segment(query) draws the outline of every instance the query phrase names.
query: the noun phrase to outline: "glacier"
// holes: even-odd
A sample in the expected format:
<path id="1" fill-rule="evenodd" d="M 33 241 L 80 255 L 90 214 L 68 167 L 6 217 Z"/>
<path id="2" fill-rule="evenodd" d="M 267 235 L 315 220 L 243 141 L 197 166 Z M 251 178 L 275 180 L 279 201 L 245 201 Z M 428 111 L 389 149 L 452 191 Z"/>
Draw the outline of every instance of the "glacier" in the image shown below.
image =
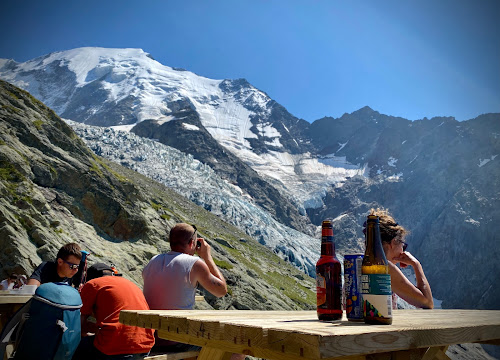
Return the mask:
<path id="1" fill-rule="evenodd" d="M 278 222 L 267 212 L 252 202 L 251 198 L 236 186 L 227 182 L 218 176 L 209 166 L 178 150 L 155 141 L 141 137 L 129 132 L 116 129 L 91 126 L 64 119 L 91 149 L 98 155 L 127 167 L 165 185 L 183 195 L 198 205 L 221 217 L 226 221 L 238 227 L 267 247 L 283 259 L 290 262 L 310 276 L 315 276 L 315 263 L 320 255 L 320 240 L 309 236 L 288 227 Z"/>

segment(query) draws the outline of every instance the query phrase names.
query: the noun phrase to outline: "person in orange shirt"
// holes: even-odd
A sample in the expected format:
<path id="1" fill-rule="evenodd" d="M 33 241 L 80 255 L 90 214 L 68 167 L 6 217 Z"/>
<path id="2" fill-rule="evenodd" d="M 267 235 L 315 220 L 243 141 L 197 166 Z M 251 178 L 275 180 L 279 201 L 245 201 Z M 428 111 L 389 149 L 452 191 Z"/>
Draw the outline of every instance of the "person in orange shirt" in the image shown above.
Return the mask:
<path id="1" fill-rule="evenodd" d="M 138 310 L 149 310 L 149 307 L 140 288 L 132 282 L 120 276 L 116 276 L 111 267 L 102 263 L 98 263 L 91 266 L 87 272 L 87 281 L 80 291 L 83 305 L 81 309 L 82 333 L 82 340 L 72 360 L 94 359 L 99 360 L 111 359 L 116 360 L 133 360 L 142 359 L 148 355 L 154 343 L 154 330 L 130 326 L 119 323 L 119 317 L 120 311 L 129 309 Z M 97 323 L 94 324 L 88 321 L 90 315 L 95 317 Z M 92 336 L 86 336 L 88 331 L 96 333 Z"/>

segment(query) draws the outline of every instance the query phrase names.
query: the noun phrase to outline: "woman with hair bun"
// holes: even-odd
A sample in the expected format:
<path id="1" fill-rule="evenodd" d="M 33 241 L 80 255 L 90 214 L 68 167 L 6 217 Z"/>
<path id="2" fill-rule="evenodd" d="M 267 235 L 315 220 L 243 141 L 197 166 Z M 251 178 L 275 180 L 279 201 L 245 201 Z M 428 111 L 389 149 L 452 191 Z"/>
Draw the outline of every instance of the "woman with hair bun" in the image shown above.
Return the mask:
<path id="1" fill-rule="evenodd" d="M 434 307 L 432 293 L 430 286 L 426 278 L 422 267 L 420 263 L 410 252 L 406 251 L 407 245 L 405 238 L 408 233 L 406 229 L 397 223 L 387 210 L 383 209 L 372 209 L 371 214 L 378 216 L 379 220 L 381 239 L 385 254 L 389 264 L 389 272 L 391 276 L 391 283 L 392 291 L 410 304 L 418 307 L 431 309 Z M 398 262 L 402 268 L 409 266 L 413 267 L 416 278 L 416 286 L 412 284 L 395 264 Z"/>

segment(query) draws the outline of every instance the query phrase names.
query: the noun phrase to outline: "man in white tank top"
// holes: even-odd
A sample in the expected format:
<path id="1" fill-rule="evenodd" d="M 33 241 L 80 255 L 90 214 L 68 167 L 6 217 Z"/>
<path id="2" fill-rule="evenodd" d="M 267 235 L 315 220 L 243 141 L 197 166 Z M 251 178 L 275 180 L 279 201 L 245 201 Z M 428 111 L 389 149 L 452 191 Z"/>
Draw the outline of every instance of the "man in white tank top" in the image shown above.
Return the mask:
<path id="1" fill-rule="evenodd" d="M 173 310 L 182 309 L 193 309 L 195 301 L 195 291 L 198 284 L 215 296 L 222 297 L 227 293 L 227 287 L 225 279 L 212 258 L 210 245 L 202 238 L 198 238 L 196 228 L 186 223 L 178 223 L 171 229 L 169 239 L 171 250 L 170 252 L 153 257 L 143 271 L 144 287 L 143 291 L 150 308 L 155 309 Z M 151 351 L 184 351 L 193 350 L 193 346 L 185 344 L 165 341 L 159 338 Z M 231 360 L 244 359 L 244 355 L 233 354 Z M 196 252 L 199 257 L 193 257 Z"/>
<path id="2" fill-rule="evenodd" d="M 144 287 L 144 294 L 151 309 L 165 309 L 169 310 L 186 309 L 193 309 L 195 301 L 195 291 L 198 283 L 215 296 L 222 297 L 227 293 L 227 287 L 225 279 L 216 265 L 211 255 L 211 246 L 202 238 L 197 238 L 197 231 L 192 225 L 180 223 L 171 228 L 169 239 L 171 250 L 170 252 L 153 257 L 143 271 Z M 200 258 L 193 256 L 196 252 Z"/>

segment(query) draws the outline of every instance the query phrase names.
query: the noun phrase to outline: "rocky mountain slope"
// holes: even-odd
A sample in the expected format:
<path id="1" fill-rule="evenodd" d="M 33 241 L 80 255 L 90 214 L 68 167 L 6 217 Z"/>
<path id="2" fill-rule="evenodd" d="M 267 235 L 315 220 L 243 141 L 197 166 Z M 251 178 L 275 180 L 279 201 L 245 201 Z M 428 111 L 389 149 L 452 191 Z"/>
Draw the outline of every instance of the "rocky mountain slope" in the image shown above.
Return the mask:
<path id="1" fill-rule="evenodd" d="M 496 230 L 500 216 L 500 168 L 497 157 L 500 153 L 500 114 L 487 114 L 468 121 L 459 122 L 451 118 L 437 118 L 414 121 L 383 115 L 367 107 L 338 119 L 324 118 L 312 124 L 310 129 L 313 140 L 324 153 L 330 153 L 333 144 L 346 144 L 334 155 L 345 156 L 351 163 L 364 162 L 370 177 L 354 177 L 346 181 L 343 187 L 329 190 L 324 200 L 325 207 L 308 210 L 311 221 L 317 222 L 326 217 L 338 217 L 339 236 L 352 239 L 361 236 L 360 229 L 353 226 L 360 223 L 370 207 L 383 206 L 390 209 L 402 225 L 410 229 L 411 233 L 408 238 L 409 250 L 422 262 L 436 298 L 443 299 L 442 307 L 463 308 L 500 308 L 500 292 L 493 284 L 500 276 L 500 269 L 494 260 L 500 256 L 500 236 Z"/>
<path id="2" fill-rule="evenodd" d="M 5 273 L 12 271 L 29 274 L 41 261 L 53 259 L 59 247 L 66 242 L 75 241 L 91 253 L 91 261 L 112 262 L 127 277 L 140 284 L 142 268 L 152 256 L 169 248 L 166 239 L 168 231 L 175 223 L 182 221 L 196 224 L 201 233 L 212 245 L 215 259 L 228 281 L 230 293 L 220 300 L 205 294 L 208 305 L 218 308 L 255 309 L 287 309 L 310 308 L 315 298 L 312 279 L 279 258 L 243 232 L 161 184 L 93 154 L 66 123 L 52 111 L 28 93 L 1 80 L 0 85 L 0 243 L 2 250 L 0 254 L 0 272 Z"/>

